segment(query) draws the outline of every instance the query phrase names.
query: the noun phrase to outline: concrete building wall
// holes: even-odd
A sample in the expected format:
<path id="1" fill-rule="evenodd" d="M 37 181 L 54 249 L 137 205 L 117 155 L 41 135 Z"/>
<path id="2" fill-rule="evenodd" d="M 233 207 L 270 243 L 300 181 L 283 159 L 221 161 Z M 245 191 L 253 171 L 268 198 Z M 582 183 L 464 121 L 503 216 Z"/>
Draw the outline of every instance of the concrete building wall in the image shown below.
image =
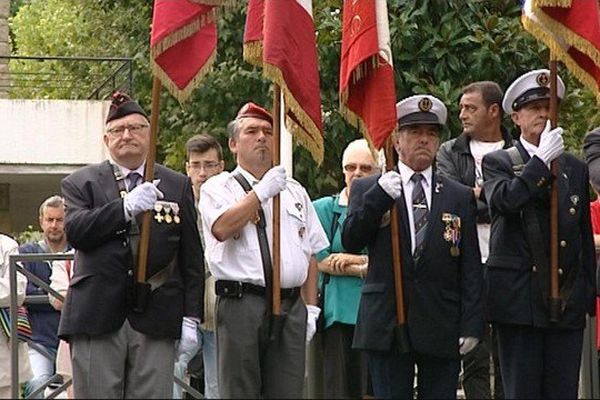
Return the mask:
<path id="1" fill-rule="evenodd" d="M 14 100 L 0 99 L 0 137 L 2 141 L 0 148 L 0 232 L 21 232 L 31 225 L 37 229 L 38 207 L 45 198 L 60 193 L 60 180 L 68 174 L 85 165 L 99 162 L 107 158 L 107 152 L 102 141 L 104 122 L 110 103 L 105 101 L 39 100 Z"/>

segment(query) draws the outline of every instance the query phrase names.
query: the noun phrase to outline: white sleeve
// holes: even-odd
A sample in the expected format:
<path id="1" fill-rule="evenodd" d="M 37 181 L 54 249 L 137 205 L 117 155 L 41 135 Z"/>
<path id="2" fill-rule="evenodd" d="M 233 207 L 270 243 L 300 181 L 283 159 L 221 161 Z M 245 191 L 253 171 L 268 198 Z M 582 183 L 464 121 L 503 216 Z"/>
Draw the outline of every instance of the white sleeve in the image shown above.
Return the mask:
<path id="1" fill-rule="evenodd" d="M 0 235 L 0 307 L 9 307 L 10 303 L 9 255 L 18 254 L 18 243 L 12 239 L 4 235 Z M 25 297 L 27 281 L 26 277 L 22 273 L 17 273 L 17 291 L 18 303 L 20 306 L 23 302 Z"/>

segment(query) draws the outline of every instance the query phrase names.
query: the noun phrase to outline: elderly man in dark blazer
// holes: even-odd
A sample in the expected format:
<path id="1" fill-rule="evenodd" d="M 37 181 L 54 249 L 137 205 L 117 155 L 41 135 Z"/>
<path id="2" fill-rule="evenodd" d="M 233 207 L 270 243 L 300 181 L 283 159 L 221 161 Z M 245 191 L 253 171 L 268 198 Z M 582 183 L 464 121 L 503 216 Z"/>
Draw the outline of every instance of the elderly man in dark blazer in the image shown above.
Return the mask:
<path id="1" fill-rule="evenodd" d="M 549 117 L 550 71 L 542 69 L 528 72 L 515 80 L 507 90 L 503 102 L 503 108 L 520 130 L 520 138 L 513 148 L 496 151 L 485 156 L 483 160 L 484 190 L 492 218 L 490 245 L 486 280 L 487 310 L 498 335 L 499 355 L 506 398 L 577 398 L 583 334 L 586 323 L 586 311 L 593 316 L 595 292 L 595 259 L 589 207 L 588 171 L 585 163 L 564 151 L 561 128 L 550 129 Z M 551 321 L 549 308 L 550 228 L 550 186 L 555 179 L 558 185 L 558 222 L 559 284 L 561 300 L 559 321 Z M 557 92 L 559 99 L 563 98 L 566 88 L 558 76 Z M 549 168 L 553 160 L 558 160 L 559 172 L 555 178 Z"/>
<path id="2" fill-rule="evenodd" d="M 202 248 L 197 228 L 191 182 L 188 177 L 156 164 L 155 182 L 142 182 L 150 140 L 148 117 L 141 107 L 125 95 L 117 93 L 113 98 L 106 122 L 104 141 L 110 154 L 110 160 L 78 170 L 62 181 L 62 190 L 66 206 L 66 232 L 75 251 L 74 273 L 61 317 L 59 335 L 70 342 L 72 350 L 74 391 L 77 398 L 169 398 L 172 394 L 175 341 L 181 337 L 179 344 L 180 351 L 196 339 L 196 325 L 203 317 L 204 272 Z M 140 218 L 145 211 L 153 212 L 147 266 L 147 304 L 135 303 L 134 293 Z"/>
<path id="3" fill-rule="evenodd" d="M 460 364 L 460 354 L 465 354 L 475 347 L 483 332 L 484 322 L 481 299 L 482 287 L 482 270 L 475 223 L 476 203 L 471 189 L 435 173 L 432 166 L 439 143 L 439 134 L 446 121 L 447 109 L 440 100 L 430 95 L 408 97 L 396 105 L 399 128 L 394 144 L 399 157 L 397 169 L 358 180 L 353 183 L 348 212 L 343 231 L 343 246 L 350 251 L 358 252 L 366 246 L 370 255 L 368 273 L 363 289 L 353 347 L 366 350 L 376 398 L 413 398 L 413 383 L 416 365 L 418 369 L 418 394 L 420 398 L 455 398 Z M 399 352 L 394 333 L 396 320 L 389 210 L 394 206 L 398 207 L 400 218 L 399 227 L 405 303 L 410 348 L 408 352 Z"/>

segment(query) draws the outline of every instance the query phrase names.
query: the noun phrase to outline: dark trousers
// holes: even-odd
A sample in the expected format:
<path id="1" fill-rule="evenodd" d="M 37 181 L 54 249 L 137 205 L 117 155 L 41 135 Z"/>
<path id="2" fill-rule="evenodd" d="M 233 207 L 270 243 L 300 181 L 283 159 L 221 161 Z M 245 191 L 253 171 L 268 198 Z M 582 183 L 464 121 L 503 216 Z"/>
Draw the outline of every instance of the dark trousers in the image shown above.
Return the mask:
<path id="1" fill-rule="evenodd" d="M 417 399 L 456 399 L 456 387 L 460 366 L 460 359 L 453 359 L 441 358 L 414 352 L 399 354 L 395 349 L 391 351 L 367 351 L 368 362 L 375 398 L 380 399 L 414 399 L 414 387 L 415 365 L 418 369 L 417 378 Z"/>
<path id="2" fill-rule="evenodd" d="M 323 360 L 324 394 L 324 398 L 361 398 L 366 391 L 366 361 L 365 357 L 360 350 L 352 349 L 352 342 L 355 325 L 344 324 L 336 322 L 322 332 L 323 350 Z"/>
<path id="3" fill-rule="evenodd" d="M 467 399 L 492 399 L 492 394 L 490 384 L 490 352 L 493 357 L 494 379 L 494 399 L 503 399 L 504 395 L 497 351 L 497 335 L 490 325 L 486 324 L 486 328 L 483 339 L 472 351 L 463 356 L 463 376 L 462 385 Z"/>
<path id="4" fill-rule="evenodd" d="M 264 297 L 244 292 L 243 298 L 232 298 L 219 296 L 217 302 L 216 327 L 219 391 L 222 398 L 302 398 L 305 368 L 306 325 L 307 315 L 305 304 L 299 296 L 294 299 L 282 299 L 281 309 L 287 316 L 285 323 L 277 341 L 269 341 L 268 326 L 271 311 L 266 309 L 266 302 Z"/>
<path id="5" fill-rule="evenodd" d="M 533 399 L 549 398 L 566 399 L 577 399 L 578 390 L 579 372 L 583 339 L 583 329 L 567 330 L 545 329 L 509 324 L 495 324 L 498 333 L 499 353 L 503 379 L 505 396 L 512 399 L 528 398 Z"/>

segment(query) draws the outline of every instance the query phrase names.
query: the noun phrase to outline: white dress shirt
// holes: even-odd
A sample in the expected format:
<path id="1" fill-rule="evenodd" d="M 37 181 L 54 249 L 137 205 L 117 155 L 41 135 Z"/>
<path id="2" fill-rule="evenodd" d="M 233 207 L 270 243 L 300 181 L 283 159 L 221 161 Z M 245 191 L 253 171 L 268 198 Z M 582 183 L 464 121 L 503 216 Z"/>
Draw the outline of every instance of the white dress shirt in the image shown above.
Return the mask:
<path id="1" fill-rule="evenodd" d="M 411 253 L 414 253 L 415 247 L 415 235 L 414 220 L 412 202 L 412 195 L 415 183 L 411 179 L 415 172 L 415 171 L 400 161 L 398 163 L 398 169 L 402 179 L 403 190 L 411 236 Z M 420 172 L 423 177 L 421 181 L 425 195 L 429 212 L 431 209 L 431 201 L 432 193 L 431 189 L 432 185 L 432 167 L 430 166 L 425 170 Z"/>
<path id="2" fill-rule="evenodd" d="M 239 171 L 253 186 L 258 180 L 239 166 L 232 173 L 224 172 L 211 178 L 202 185 L 199 207 L 202 217 L 204 237 L 206 244 L 205 253 L 212 275 L 218 280 L 234 280 L 264 286 L 264 275 L 260 250 L 256 227 L 252 222 L 247 223 L 239 233 L 222 242 L 218 241 L 212 233 L 212 227 L 219 217 L 246 196 L 245 191 L 235 179 L 232 174 Z M 307 277 L 310 257 L 329 246 L 327 237 L 320 223 L 306 190 L 295 180 L 288 178 L 286 189 L 280 193 L 281 215 L 280 223 L 281 239 L 281 288 L 301 287 Z M 266 221 L 266 230 L 272 254 L 272 199 L 268 199 L 262 205 Z"/>

